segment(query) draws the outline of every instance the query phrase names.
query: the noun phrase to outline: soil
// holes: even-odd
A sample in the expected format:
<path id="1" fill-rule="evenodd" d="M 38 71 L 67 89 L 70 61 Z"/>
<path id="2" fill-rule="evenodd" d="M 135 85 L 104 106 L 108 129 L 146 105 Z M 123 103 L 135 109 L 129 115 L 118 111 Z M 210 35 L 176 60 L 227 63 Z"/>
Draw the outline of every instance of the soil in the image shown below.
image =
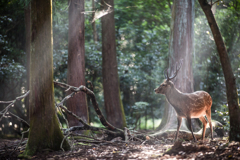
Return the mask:
<path id="1" fill-rule="evenodd" d="M 172 139 L 160 139 L 162 140 L 151 139 L 144 141 L 130 141 L 126 142 L 119 139 L 117 139 L 110 141 L 91 141 L 90 143 L 83 140 L 76 140 L 72 141 L 72 150 L 64 152 L 65 151 L 55 151 L 47 150 L 32 157 L 32 159 L 37 160 L 43 159 L 46 160 L 75 160 L 82 159 L 80 160 L 111 159 L 115 160 L 128 159 L 195 159 L 199 160 L 206 159 L 240 159 L 240 142 L 229 142 L 226 137 L 224 138 L 214 138 L 214 140 L 207 139 L 204 141 L 198 140 L 197 142 L 189 141 L 178 141 L 173 143 Z M 18 154 L 23 152 L 26 145 L 26 140 L 25 138 L 19 147 L 20 140 L 12 140 L 2 139 L 0 142 L 0 159 L 10 159 L 17 159 Z M 15 147 L 17 149 L 14 151 Z"/>

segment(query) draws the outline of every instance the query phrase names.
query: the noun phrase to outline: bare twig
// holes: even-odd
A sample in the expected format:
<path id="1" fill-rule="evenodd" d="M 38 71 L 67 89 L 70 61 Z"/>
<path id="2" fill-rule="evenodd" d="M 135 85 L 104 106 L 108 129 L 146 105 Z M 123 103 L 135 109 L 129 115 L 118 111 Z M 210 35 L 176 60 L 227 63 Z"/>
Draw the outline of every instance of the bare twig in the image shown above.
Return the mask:
<path id="1" fill-rule="evenodd" d="M 2 113 L 2 116 L 0 118 L 0 122 L 4 116 L 5 117 L 6 114 L 11 106 L 13 106 L 15 102 L 24 98 L 30 93 L 30 89 L 29 91 L 24 94 L 24 95 L 18 97 L 17 96 L 15 100 L 9 101 L 7 101 L 3 102 L 5 101 L 0 101 L 0 103 L 10 103 L 5 109 L 0 112 L 0 116 Z"/>
<path id="2" fill-rule="evenodd" d="M 64 137 L 61 143 L 60 148 L 64 151 L 65 151 L 62 146 L 64 142 L 71 133 L 70 132 L 65 136 Z"/>
<path id="3" fill-rule="evenodd" d="M 211 9 L 212 7 L 212 6 L 220 1 L 221 0 L 218 0 L 213 3 L 212 4 L 212 0 L 211 1 Z"/>
<path id="4" fill-rule="evenodd" d="M 18 145 L 19 146 L 16 146 L 14 150 L 10 153 L 11 156 L 13 152 L 14 153 L 21 144 L 25 133 L 29 132 L 29 128 L 27 131 L 22 132 L 22 136 L 20 141 Z"/>
<path id="5" fill-rule="evenodd" d="M 12 103 L 14 100 L 10 101 L 0 101 L 0 103 Z"/>
<path id="6" fill-rule="evenodd" d="M 20 120 L 19 121 L 24 123 L 28 126 L 26 127 L 30 127 L 29 123 L 27 122 L 23 119 L 12 113 L 8 111 L 9 114 L 14 117 L 18 119 L 16 120 Z"/>
<path id="7" fill-rule="evenodd" d="M 64 105 L 63 107 L 63 103 L 70 98 L 76 93 L 72 92 L 71 94 L 67 96 L 58 104 L 57 103 L 57 107 L 59 107 L 69 114 L 76 118 L 84 125 L 88 125 L 88 124 L 84 122 L 81 118 L 72 112 L 68 110 Z"/>

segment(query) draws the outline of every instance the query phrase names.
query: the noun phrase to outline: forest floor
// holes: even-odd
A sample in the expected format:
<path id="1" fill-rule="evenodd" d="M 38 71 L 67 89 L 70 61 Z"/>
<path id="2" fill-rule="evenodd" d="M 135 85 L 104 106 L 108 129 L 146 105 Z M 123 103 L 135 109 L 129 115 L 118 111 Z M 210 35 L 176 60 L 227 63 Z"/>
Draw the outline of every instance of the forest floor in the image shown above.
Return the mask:
<path id="1" fill-rule="evenodd" d="M 127 142 L 119 140 L 112 141 L 96 142 L 87 143 L 79 140 L 75 140 L 73 150 L 65 152 L 63 151 L 51 151 L 47 150 L 32 157 L 32 159 L 37 160 L 43 159 L 46 160 L 73 160 L 84 159 L 88 160 L 101 159 L 114 159 L 112 160 L 123 159 L 217 159 L 240 159 L 240 142 L 230 142 L 225 138 L 214 138 L 214 140 L 207 139 L 204 141 L 198 140 L 197 142 L 187 141 L 180 142 L 180 141 L 173 143 L 171 139 L 154 140 L 138 141 L 131 141 Z M 23 152 L 21 146 L 18 147 L 20 140 L 10 140 L 2 139 L 0 142 L 0 159 L 10 159 L 18 159 L 17 156 L 18 154 Z M 16 151 L 12 152 L 16 146 L 17 147 Z"/>

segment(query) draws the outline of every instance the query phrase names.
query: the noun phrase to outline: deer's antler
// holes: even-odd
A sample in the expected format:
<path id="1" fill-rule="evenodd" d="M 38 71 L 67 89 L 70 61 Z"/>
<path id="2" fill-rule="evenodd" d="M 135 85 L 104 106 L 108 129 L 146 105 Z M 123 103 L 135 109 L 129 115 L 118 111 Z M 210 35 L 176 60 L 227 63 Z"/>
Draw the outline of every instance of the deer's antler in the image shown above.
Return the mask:
<path id="1" fill-rule="evenodd" d="M 177 65 L 176 66 L 176 70 L 173 76 L 169 77 L 168 74 L 167 68 L 164 72 L 164 75 L 168 82 L 169 81 L 173 79 L 177 76 L 178 72 L 180 69 L 182 65 L 183 61 L 183 59 L 181 59 L 180 62 L 177 62 L 181 64 Z"/>

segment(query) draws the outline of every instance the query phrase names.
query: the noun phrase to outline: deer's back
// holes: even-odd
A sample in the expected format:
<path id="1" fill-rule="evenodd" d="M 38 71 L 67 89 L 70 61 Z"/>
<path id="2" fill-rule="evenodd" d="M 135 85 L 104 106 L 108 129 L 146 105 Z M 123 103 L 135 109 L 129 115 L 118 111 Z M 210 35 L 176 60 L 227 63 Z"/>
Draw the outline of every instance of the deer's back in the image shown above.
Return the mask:
<path id="1" fill-rule="evenodd" d="M 212 104 L 212 99 L 210 95 L 207 92 L 203 91 L 196 91 L 198 92 L 188 93 L 183 93 L 177 97 L 175 97 L 175 100 L 173 100 L 171 104 L 175 109 L 179 117 L 187 117 L 187 115 L 191 117 L 192 118 L 198 118 L 206 114 L 206 110 L 210 109 Z"/>

